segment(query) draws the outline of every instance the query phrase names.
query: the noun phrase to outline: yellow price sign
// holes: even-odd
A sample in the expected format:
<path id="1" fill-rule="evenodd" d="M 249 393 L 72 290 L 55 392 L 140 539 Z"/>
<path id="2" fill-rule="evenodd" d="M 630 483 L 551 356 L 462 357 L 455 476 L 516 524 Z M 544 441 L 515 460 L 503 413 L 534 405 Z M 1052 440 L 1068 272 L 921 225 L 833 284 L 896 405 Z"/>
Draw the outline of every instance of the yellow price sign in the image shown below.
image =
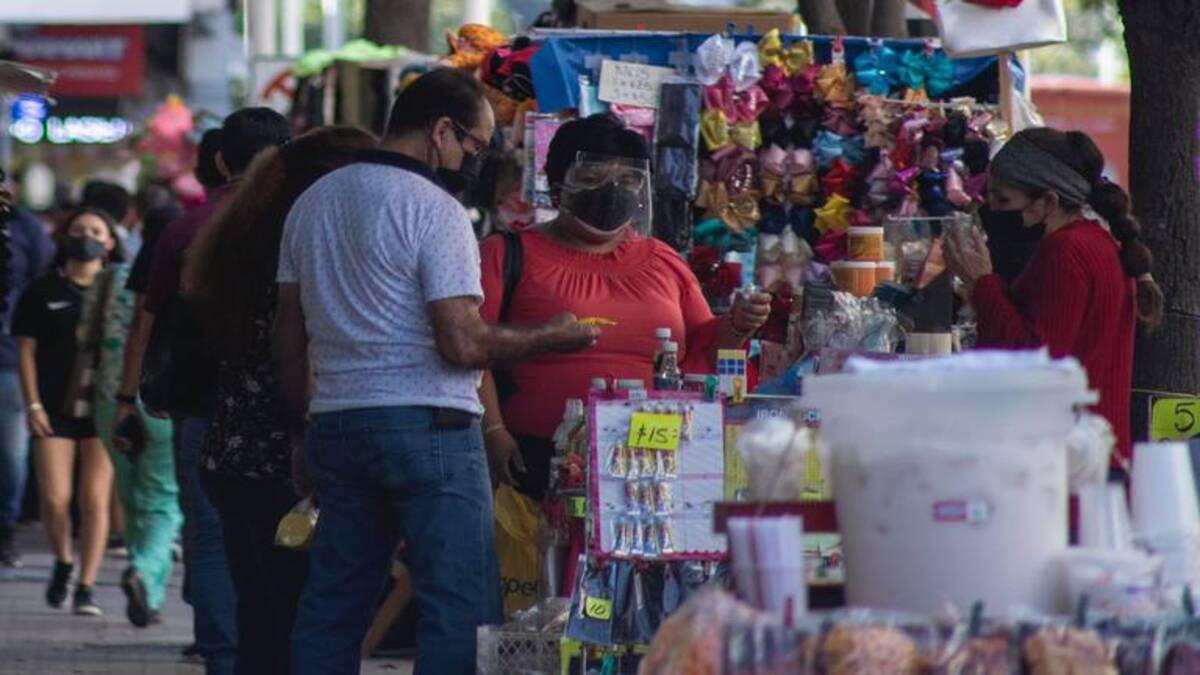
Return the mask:
<path id="1" fill-rule="evenodd" d="M 586 501 L 584 497 L 569 497 L 567 500 L 567 505 L 568 515 L 577 518 L 582 518 L 586 517 Z"/>
<path id="2" fill-rule="evenodd" d="M 611 600 L 601 597 L 585 596 L 584 601 L 584 613 L 586 617 L 598 620 L 610 620 L 612 617 L 613 604 Z"/>
<path id="3" fill-rule="evenodd" d="M 683 416 L 678 414 L 666 414 L 637 412 L 632 415 L 628 440 L 628 447 L 635 448 L 674 451 L 679 449 L 681 432 L 683 421 Z"/>
<path id="4" fill-rule="evenodd" d="M 1153 405 L 1151 417 L 1151 441 L 1163 441 L 1187 440 L 1200 435 L 1200 399 L 1190 398 L 1159 399 Z"/>

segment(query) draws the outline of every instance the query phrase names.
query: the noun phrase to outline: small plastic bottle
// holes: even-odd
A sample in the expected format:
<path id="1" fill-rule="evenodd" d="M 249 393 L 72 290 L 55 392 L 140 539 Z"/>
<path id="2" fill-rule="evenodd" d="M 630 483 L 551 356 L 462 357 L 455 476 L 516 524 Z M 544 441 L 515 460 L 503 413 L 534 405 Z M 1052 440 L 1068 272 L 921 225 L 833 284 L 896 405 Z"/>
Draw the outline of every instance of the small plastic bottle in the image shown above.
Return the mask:
<path id="1" fill-rule="evenodd" d="M 662 356 L 665 351 L 666 344 L 671 341 L 672 332 L 670 328 L 660 327 L 655 330 L 655 336 L 658 342 L 653 359 L 653 366 L 654 372 L 658 372 L 661 365 Z"/>
<path id="2" fill-rule="evenodd" d="M 654 389 L 661 391 L 681 391 L 683 383 L 683 376 L 678 364 L 678 344 L 674 342 L 666 342 L 660 364 L 654 375 Z"/>

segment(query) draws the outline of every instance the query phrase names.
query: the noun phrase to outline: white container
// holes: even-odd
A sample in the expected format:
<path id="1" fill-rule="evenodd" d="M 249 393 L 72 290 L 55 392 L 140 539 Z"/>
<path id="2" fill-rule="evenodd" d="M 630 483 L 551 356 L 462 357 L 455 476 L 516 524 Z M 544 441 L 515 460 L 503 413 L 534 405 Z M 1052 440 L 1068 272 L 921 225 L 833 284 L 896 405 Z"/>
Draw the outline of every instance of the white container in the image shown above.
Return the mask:
<path id="1" fill-rule="evenodd" d="M 1200 533 L 1200 505 L 1198 501 L 1192 463 L 1187 443 L 1142 443 L 1135 446 L 1132 485 L 1135 534 L 1140 538 L 1154 538 L 1171 535 Z"/>
<path id="2" fill-rule="evenodd" d="M 976 353 L 859 373 L 805 379 L 805 404 L 822 412 L 822 435 L 832 450 L 837 510 L 847 564 L 847 604 L 933 613 L 949 602 L 966 608 L 979 599 L 998 611 L 1016 604 L 1054 612 L 1061 587 L 1060 557 L 1069 545 L 1066 437 L 1075 421 L 1074 406 L 1094 401 L 1078 363 L 1035 365 L 1035 357 Z"/>

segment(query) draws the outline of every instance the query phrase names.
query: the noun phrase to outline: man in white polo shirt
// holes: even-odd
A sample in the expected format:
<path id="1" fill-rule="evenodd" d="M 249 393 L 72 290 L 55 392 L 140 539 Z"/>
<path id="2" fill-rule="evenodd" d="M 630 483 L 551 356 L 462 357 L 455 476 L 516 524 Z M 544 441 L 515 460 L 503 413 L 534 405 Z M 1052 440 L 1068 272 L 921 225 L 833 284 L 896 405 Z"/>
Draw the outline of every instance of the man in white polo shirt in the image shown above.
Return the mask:
<path id="1" fill-rule="evenodd" d="M 487 326 L 477 313 L 482 296 L 478 247 L 466 212 L 442 187 L 437 173 L 470 170 L 495 130 L 492 111 L 477 80 L 456 70 L 440 69 L 420 77 L 397 97 L 381 147 L 316 182 L 296 203 L 285 224 L 279 267 L 279 307 L 275 339 L 281 382 L 297 434 L 310 414 L 307 447 L 293 458 L 299 485 L 310 479 L 320 498 L 321 516 L 310 554 L 310 575 L 293 632 L 293 673 L 329 674 L 359 673 L 359 649 L 398 539 L 404 538 L 419 611 L 417 675 L 474 673 L 476 626 L 501 621 L 499 577 L 494 547 L 491 485 L 479 424 L 482 407 L 476 394 L 482 368 L 550 351 L 576 351 L 593 345 L 599 333 L 564 314 L 545 326 L 521 329 Z M 307 402 L 310 362 L 315 389 Z"/>

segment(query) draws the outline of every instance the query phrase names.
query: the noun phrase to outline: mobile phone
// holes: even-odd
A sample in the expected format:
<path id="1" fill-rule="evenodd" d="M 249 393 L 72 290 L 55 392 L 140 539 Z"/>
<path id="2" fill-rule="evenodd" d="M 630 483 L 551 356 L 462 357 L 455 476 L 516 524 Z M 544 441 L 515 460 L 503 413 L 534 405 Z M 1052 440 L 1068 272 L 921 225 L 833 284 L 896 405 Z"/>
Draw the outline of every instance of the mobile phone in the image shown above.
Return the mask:
<path id="1" fill-rule="evenodd" d="M 145 450 L 146 442 L 146 430 L 138 414 L 128 415 L 114 431 L 114 441 L 119 450 L 132 457 L 136 456 Z"/>

